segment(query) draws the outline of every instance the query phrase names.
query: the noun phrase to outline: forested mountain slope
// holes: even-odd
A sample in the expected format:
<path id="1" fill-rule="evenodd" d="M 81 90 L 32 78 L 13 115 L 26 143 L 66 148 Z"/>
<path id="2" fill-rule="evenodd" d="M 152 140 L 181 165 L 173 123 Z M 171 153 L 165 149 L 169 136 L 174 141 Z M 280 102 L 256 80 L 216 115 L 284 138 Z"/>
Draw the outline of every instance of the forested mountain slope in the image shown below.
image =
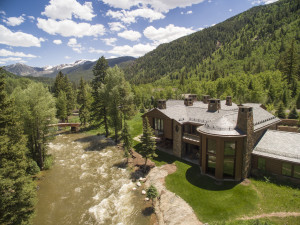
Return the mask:
<path id="1" fill-rule="evenodd" d="M 220 77 L 224 77 L 230 74 L 235 74 L 242 72 L 254 74 L 268 70 L 275 71 L 279 66 L 280 58 L 285 50 L 291 46 L 292 39 L 294 42 L 294 48 L 299 54 L 300 0 L 282 0 L 275 3 L 267 5 L 254 7 L 246 12 L 242 13 L 214 26 L 181 38 L 167 44 L 162 44 L 156 49 L 131 63 L 125 70 L 126 78 L 136 84 L 153 82 L 161 78 L 173 80 L 182 80 L 193 77 L 208 80 L 215 80 Z"/>

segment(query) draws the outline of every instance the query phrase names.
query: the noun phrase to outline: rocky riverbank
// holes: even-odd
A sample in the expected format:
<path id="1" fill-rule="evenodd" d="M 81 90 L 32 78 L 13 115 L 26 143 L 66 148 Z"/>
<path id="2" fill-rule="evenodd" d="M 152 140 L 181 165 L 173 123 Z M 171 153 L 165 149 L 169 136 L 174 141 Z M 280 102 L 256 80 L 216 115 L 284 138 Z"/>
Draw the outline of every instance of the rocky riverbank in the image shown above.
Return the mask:
<path id="1" fill-rule="evenodd" d="M 146 183 L 145 181 L 145 186 L 148 187 L 152 184 L 157 188 L 159 194 L 159 198 L 157 200 L 155 204 L 155 210 L 157 217 L 157 221 L 159 225 L 172 225 L 176 224 L 180 225 L 181 224 L 198 225 L 202 224 L 197 218 L 193 210 L 183 199 L 176 195 L 172 192 L 168 191 L 165 186 L 165 177 L 170 174 L 175 172 L 177 168 L 175 164 L 168 164 L 160 167 L 156 167 L 151 170 L 147 176 Z"/>

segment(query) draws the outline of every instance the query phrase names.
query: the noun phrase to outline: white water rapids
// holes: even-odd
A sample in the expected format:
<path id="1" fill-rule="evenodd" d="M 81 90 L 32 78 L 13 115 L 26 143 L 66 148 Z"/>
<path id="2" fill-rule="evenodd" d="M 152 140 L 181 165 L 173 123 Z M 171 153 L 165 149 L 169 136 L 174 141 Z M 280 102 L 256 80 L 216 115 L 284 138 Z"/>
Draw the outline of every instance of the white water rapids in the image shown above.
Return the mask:
<path id="1" fill-rule="evenodd" d="M 126 169 L 117 166 L 122 160 L 123 156 L 123 152 L 114 146 L 112 142 L 108 142 L 103 138 L 99 136 L 91 136 L 80 134 L 68 134 L 58 135 L 55 140 L 49 144 L 49 151 L 54 157 L 54 166 L 44 174 L 44 179 L 39 182 L 37 213 L 34 223 L 38 225 L 49 224 L 57 225 L 62 224 L 113 224 L 124 225 L 139 224 L 137 225 L 149 224 L 149 218 L 142 215 L 142 211 L 144 203 L 140 191 L 131 191 L 135 185 L 130 179 L 130 172 Z"/>

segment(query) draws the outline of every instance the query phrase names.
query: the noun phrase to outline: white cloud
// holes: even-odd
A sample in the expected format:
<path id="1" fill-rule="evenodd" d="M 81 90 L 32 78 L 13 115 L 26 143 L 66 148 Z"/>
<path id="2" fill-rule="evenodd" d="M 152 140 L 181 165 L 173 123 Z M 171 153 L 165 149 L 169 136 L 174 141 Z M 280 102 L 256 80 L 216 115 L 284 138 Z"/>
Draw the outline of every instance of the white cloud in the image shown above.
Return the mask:
<path id="1" fill-rule="evenodd" d="M 232 9 L 229 9 L 229 12 L 232 12 Z"/>
<path id="2" fill-rule="evenodd" d="M 5 15 L 6 15 L 5 11 L 1 10 L 0 9 L 0 14 Z"/>
<path id="3" fill-rule="evenodd" d="M 0 44 L 10 45 L 10 46 L 29 47 L 33 46 L 38 47 L 42 46 L 41 45 L 40 43 L 45 40 L 41 38 L 38 38 L 30 34 L 25 33 L 21 32 L 13 32 L 7 28 L 2 25 L 0 25 Z"/>
<path id="4" fill-rule="evenodd" d="M 32 23 L 35 19 L 35 17 L 34 16 L 28 16 L 28 17 L 31 21 Z"/>
<path id="5" fill-rule="evenodd" d="M 2 58 L 0 59 L 2 62 L 17 61 L 22 61 L 22 58 L 16 57 L 10 57 L 6 58 Z"/>
<path id="6" fill-rule="evenodd" d="M 188 10 L 186 14 L 190 14 L 194 13 L 190 10 L 189 12 Z"/>
<path id="7" fill-rule="evenodd" d="M 53 40 L 53 43 L 57 45 L 63 44 L 62 43 L 62 41 L 60 40 Z"/>
<path id="8" fill-rule="evenodd" d="M 101 0 L 105 3 L 115 8 L 128 9 L 129 9 L 133 6 L 141 6 L 141 5 L 145 7 L 149 5 L 153 9 L 158 12 L 167 12 L 171 9 L 177 8 L 178 7 L 182 8 L 203 2 L 205 0 L 184 0 L 186 1 L 178 0 L 121 0 L 123 1 L 117 0 Z"/>
<path id="9" fill-rule="evenodd" d="M 85 48 L 80 45 L 82 44 L 78 43 L 77 44 L 77 39 L 75 38 L 70 38 L 68 43 L 66 44 L 74 50 L 72 51 L 74 51 L 78 53 L 82 53 L 82 52 Z"/>
<path id="10" fill-rule="evenodd" d="M 120 31 L 121 29 L 125 29 L 126 28 L 122 23 L 118 22 L 112 22 L 107 24 L 110 26 L 110 30 L 113 31 Z"/>
<path id="11" fill-rule="evenodd" d="M 92 25 L 88 23 L 77 23 L 71 20 L 66 20 L 58 21 L 51 19 L 45 19 L 37 18 L 38 22 L 37 24 L 38 28 L 39 28 L 52 35 L 59 34 L 65 37 L 69 37 L 73 36 L 76 37 L 91 36 L 95 36 L 104 35 L 105 31 L 105 27 L 101 24 Z"/>
<path id="12" fill-rule="evenodd" d="M 91 19 L 96 16 L 93 12 L 92 2 L 86 2 L 82 5 L 78 2 L 75 0 L 50 0 L 50 4 L 45 7 L 45 11 L 41 13 L 41 14 L 46 16 L 52 19 L 58 19 L 60 20 L 71 19 L 72 17 L 73 16 L 80 19 L 89 21 L 93 20 Z"/>
<path id="13" fill-rule="evenodd" d="M 131 30 L 127 30 L 121 33 L 118 33 L 118 36 L 126 39 L 129 40 L 133 41 L 137 41 L 141 36 L 141 34 L 139 32 Z"/>
<path id="14" fill-rule="evenodd" d="M 136 21 L 136 17 L 141 17 L 147 19 L 151 22 L 155 20 L 157 20 L 165 18 L 165 17 L 161 12 L 157 12 L 151 9 L 147 8 L 142 8 L 138 9 L 130 11 L 123 10 L 119 11 L 115 11 L 109 10 L 108 11 L 105 15 L 110 16 L 115 19 L 121 20 L 122 22 L 130 24 L 131 23 L 135 23 Z"/>
<path id="15" fill-rule="evenodd" d="M 115 55 L 124 56 L 129 56 L 138 57 L 142 56 L 148 52 L 154 50 L 156 46 L 148 44 L 139 44 L 132 46 L 132 47 L 128 45 L 122 46 L 116 46 L 111 50 L 108 52 Z"/>
<path id="16" fill-rule="evenodd" d="M 20 17 L 9 17 L 3 20 L 3 22 L 7 24 L 9 26 L 17 26 L 23 23 L 25 20 L 23 16 L 18 16 Z"/>
<path id="17" fill-rule="evenodd" d="M 190 28 L 181 27 L 177 27 L 172 24 L 171 24 L 166 27 L 157 29 L 152 26 L 147 27 L 144 31 L 144 35 L 149 39 L 155 42 L 156 44 L 167 43 L 174 40 L 186 35 L 190 34 L 194 32 L 194 30 Z"/>
<path id="18" fill-rule="evenodd" d="M 26 54 L 22 52 L 14 52 L 4 49 L 0 49 L 0 56 L 2 57 L 6 57 L 10 56 L 19 57 L 36 58 L 37 56 L 30 54 Z"/>
<path id="19" fill-rule="evenodd" d="M 279 0 L 256 0 L 251 2 L 253 3 L 251 4 L 268 4 L 273 3 Z"/>
<path id="20" fill-rule="evenodd" d="M 113 46 L 116 44 L 114 43 L 118 40 L 115 38 L 109 38 L 105 39 L 102 39 L 102 41 L 104 41 L 106 45 Z"/>
<path id="21" fill-rule="evenodd" d="M 63 57 L 66 59 L 70 59 L 72 57 L 67 56 Z"/>
<path id="22" fill-rule="evenodd" d="M 90 53 L 94 53 L 101 54 L 106 52 L 100 49 L 95 49 L 91 47 L 90 47 L 88 52 Z"/>

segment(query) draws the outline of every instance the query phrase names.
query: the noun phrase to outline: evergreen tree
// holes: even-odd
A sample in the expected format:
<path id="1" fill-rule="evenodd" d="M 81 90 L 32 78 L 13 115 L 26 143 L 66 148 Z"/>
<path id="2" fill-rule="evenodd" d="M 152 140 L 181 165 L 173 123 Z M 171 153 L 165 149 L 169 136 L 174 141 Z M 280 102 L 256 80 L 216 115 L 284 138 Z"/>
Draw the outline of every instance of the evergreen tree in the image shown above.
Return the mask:
<path id="1" fill-rule="evenodd" d="M 293 81 L 296 77 L 296 72 L 298 65 L 297 66 L 298 60 L 298 56 L 294 46 L 294 40 L 293 40 L 290 47 L 283 55 L 281 59 L 280 66 L 279 68 L 283 74 L 285 79 L 287 80 L 288 84 L 292 84 Z"/>
<path id="2" fill-rule="evenodd" d="M 63 73 L 60 70 L 59 72 L 56 76 L 54 85 L 53 89 L 55 98 L 56 97 L 58 97 L 60 91 L 61 91 L 65 89 L 65 82 Z"/>
<path id="3" fill-rule="evenodd" d="M 155 154 L 156 146 L 155 137 L 152 129 L 147 118 L 144 119 L 143 129 L 143 133 L 141 139 L 142 148 L 141 152 L 143 156 L 145 159 L 144 169 L 146 172 L 146 166 L 148 158 L 153 157 Z"/>
<path id="4" fill-rule="evenodd" d="M 102 56 L 103 57 L 99 58 L 94 68 L 93 69 L 94 78 L 92 82 L 92 86 L 93 90 L 92 94 L 93 98 L 93 102 L 91 108 L 92 114 L 92 118 L 95 122 L 96 124 L 101 125 L 99 126 L 104 125 L 105 129 L 105 136 L 107 137 L 109 133 L 108 128 L 108 97 L 107 92 L 103 91 L 105 83 L 105 78 L 107 74 L 108 64 L 107 60 Z"/>
<path id="5" fill-rule="evenodd" d="M 283 103 L 280 103 L 280 104 L 276 112 L 276 114 L 278 117 L 283 119 L 286 118 L 285 111 Z"/>
<path id="6" fill-rule="evenodd" d="M 80 107 L 79 110 L 79 117 L 82 125 L 83 123 L 84 127 L 90 119 L 90 111 L 92 99 L 90 91 L 90 86 L 84 82 L 82 77 L 81 77 L 78 95 L 77 97 L 77 101 Z"/>
<path id="7" fill-rule="evenodd" d="M 56 102 L 57 113 L 57 117 L 63 122 L 65 122 L 65 118 L 66 119 L 68 115 L 67 106 L 67 100 L 66 93 L 64 91 L 60 91 Z"/>
<path id="8" fill-rule="evenodd" d="M 154 200 L 157 196 L 158 198 L 158 192 L 155 186 L 151 185 L 146 191 L 146 195 L 150 200 L 151 198 L 152 206 L 154 209 Z"/>
<path id="9" fill-rule="evenodd" d="M 129 152 L 131 152 L 132 144 L 132 138 L 129 132 L 129 129 L 127 124 L 125 121 L 124 126 L 122 132 L 122 136 L 124 152 L 124 155 L 127 159 L 127 164 L 128 162 Z"/>
<path id="10" fill-rule="evenodd" d="M 63 89 L 66 94 L 67 102 L 67 116 L 69 116 L 71 115 L 73 110 L 75 106 L 75 95 L 74 91 L 72 87 L 72 83 L 69 80 L 67 75 L 65 75 L 64 80 L 64 82 L 65 88 Z"/>
<path id="11" fill-rule="evenodd" d="M 288 119 L 299 119 L 299 115 L 296 109 L 296 107 L 294 107 L 290 112 L 288 116 Z"/>
<path id="12" fill-rule="evenodd" d="M 18 122 L 17 114 L 12 101 L 9 101 L 5 92 L 5 83 L 2 69 L 0 69 L 0 196 L 0 224 L 29 224 L 34 212 L 34 208 L 36 201 L 36 193 L 34 184 L 30 176 L 25 172 L 28 167 L 26 153 L 28 150 L 26 147 L 26 139 L 22 132 L 22 128 Z"/>
<path id="13" fill-rule="evenodd" d="M 298 96 L 296 100 L 296 108 L 299 109 L 300 109 L 300 93 L 299 91 Z"/>

